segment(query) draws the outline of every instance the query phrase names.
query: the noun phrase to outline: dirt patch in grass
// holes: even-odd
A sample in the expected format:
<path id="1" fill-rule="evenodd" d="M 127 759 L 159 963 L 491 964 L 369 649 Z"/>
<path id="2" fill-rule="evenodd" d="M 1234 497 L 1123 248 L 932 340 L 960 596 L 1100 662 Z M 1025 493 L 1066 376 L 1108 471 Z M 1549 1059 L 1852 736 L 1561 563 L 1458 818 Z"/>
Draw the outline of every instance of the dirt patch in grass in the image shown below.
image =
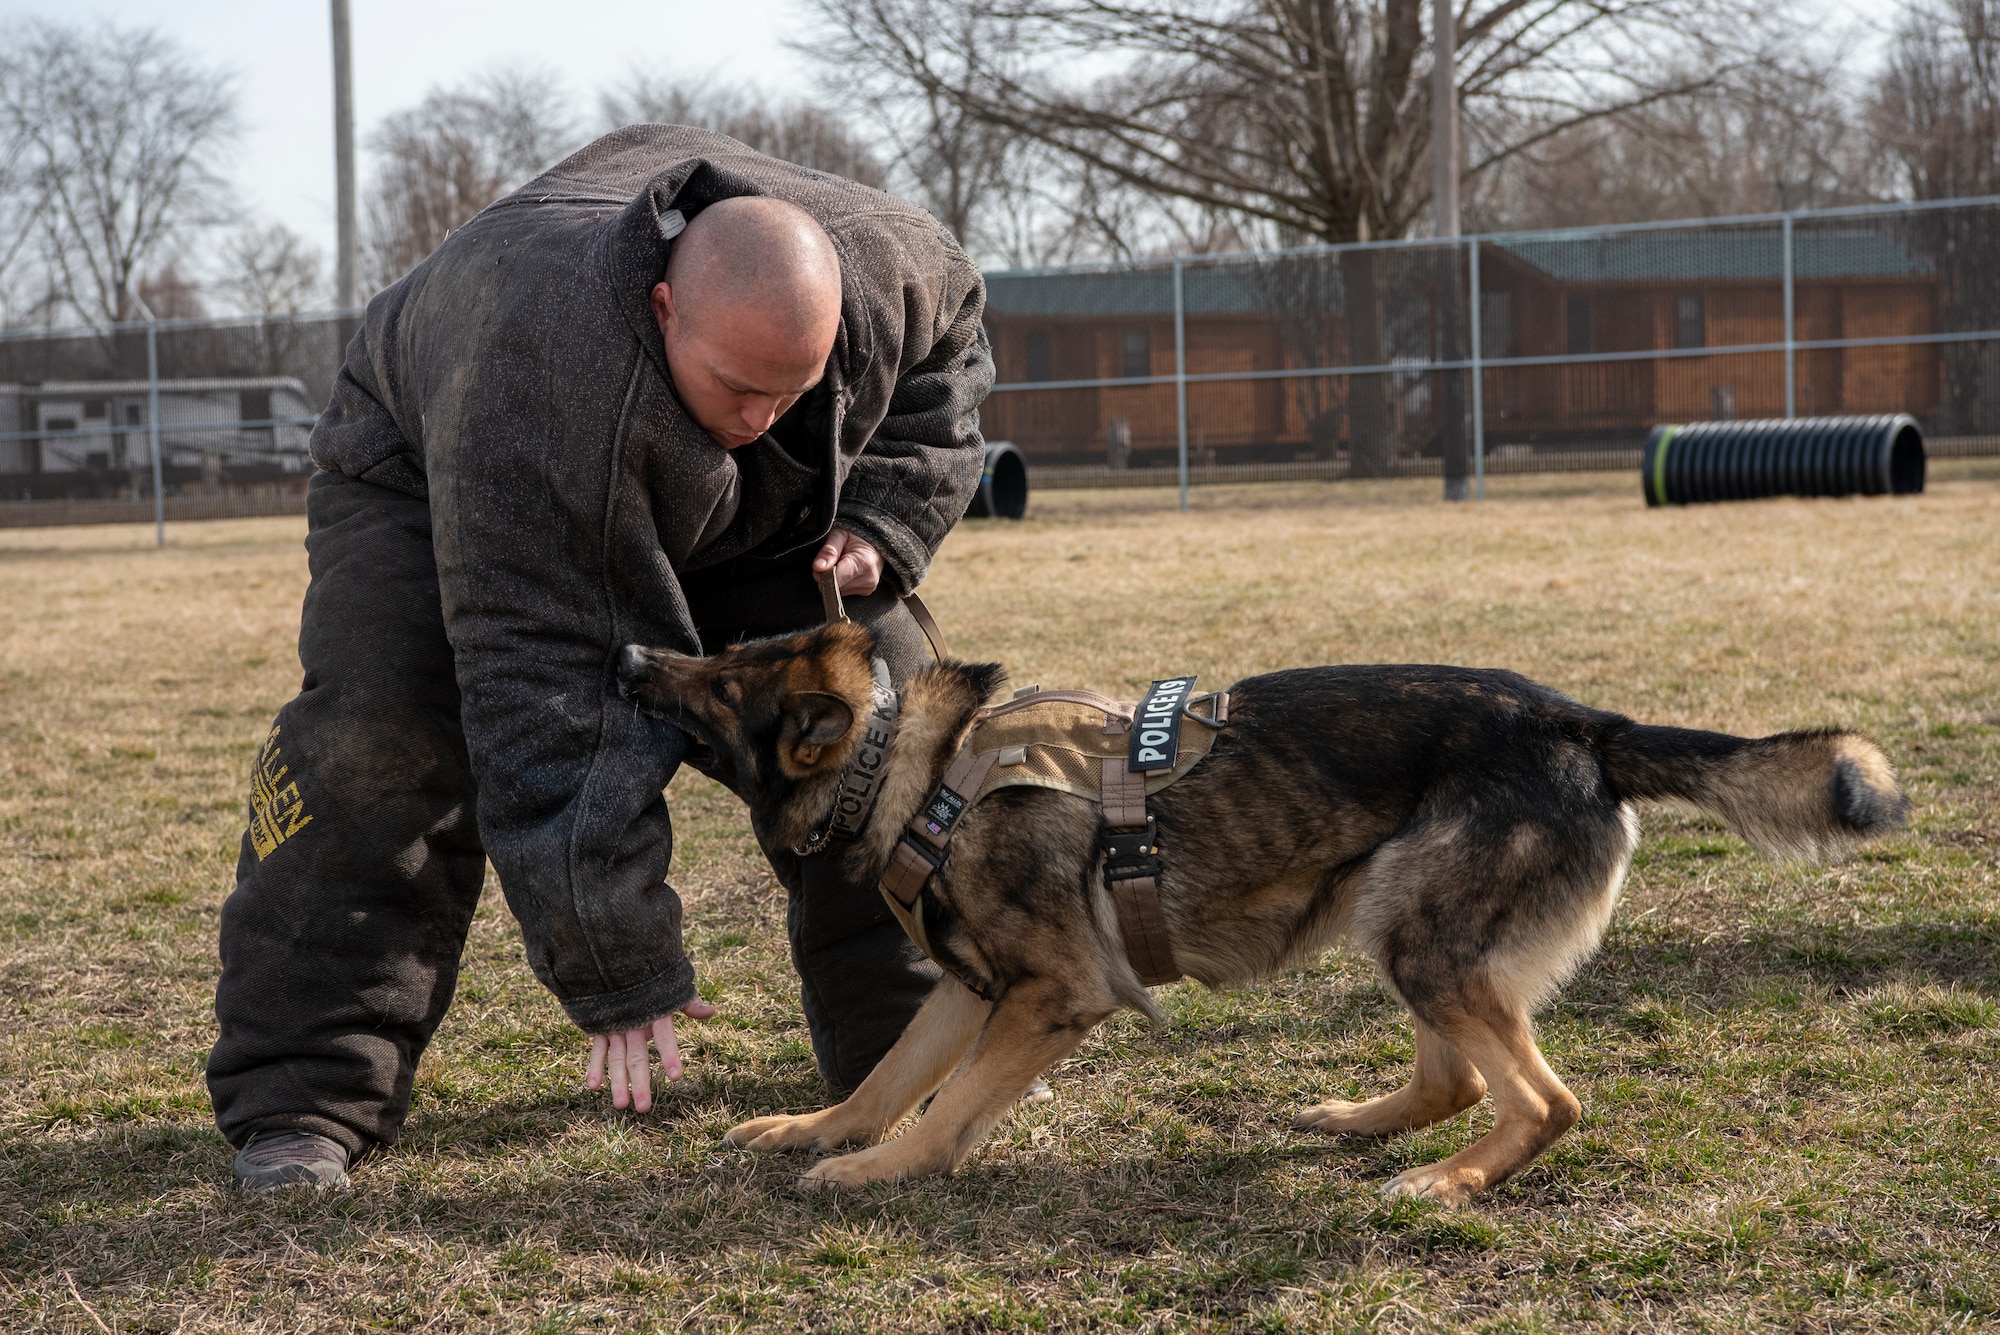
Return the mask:
<path id="1" fill-rule="evenodd" d="M 720 1133 L 741 1116 L 816 1105 L 818 1091 L 782 943 L 783 904 L 731 799 L 691 774 L 676 781 L 677 879 L 716 1020 L 694 1027 L 690 1074 L 649 1118 L 619 1116 L 581 1090 L 578 1038 L 529 974 L 496 887 L 475 919 L 457 1004 L 423 1065 L 404 1146 L 363 1166 L 347 1194 L 245 1202 L 232 1196 L 202 1085 L 219 908 L 232 877 L 250 761 L 275 709 L 295 689 L 300 520 L 176 525 L 162 553 L 146 528 L 0 531 L 0 1326 L 24 1330 L 389 1329 L 431 1330 L 1572 1329 L 1926 1330 L 1990 1324 L 2000 1307 L 2000 1109 L 1989 1080 L 2000 1054 L 2000 485 L 1973 460 L 1919 498 L 1750 504 L 1648 513 L 1626 477 L 1495 478 L 1487 505 L 1442 507 L 1430 482 L 1204 489 L 1183 517 L 1165 492 L 1044 494 L 1027 522 L 967 524 L 947 544 L 928 590 L 960 653 L 1008 662 L 1018 679 L 1132 694 L 1151 677 L 1194 669 L 1209 683 L 1300 662 L 1436 661 L 1508 666 L 1645 720 L 1753 732 L 1831 721 L 1870 729 L 1900 765 L 1916 803 L 1910 831 L 1836 867 L 1771 866 L 1716 826 L 1653 817 L 1607 947 L 1542 1021 L 1548 1055 L 1585 1103 L 1585 1122 L 1530 1171 L 1465 1212 L 1380 1202 L 1372 1189 L 1395 1172 L 1467 1144 L 1484 1114 L 1384 1142 L 1315 1139 L 1287 1129 L 1300 1104 L 1387 1090 L 1407 1073 L 1409 1033 L 1367 971 L 1340 955 L 1241 995 L 1167 988 L 1164 1034 L 1121 1017 L 1055 1073 L 1056 1103 L 1016 1114 L 957 1178 L 836 1198 L 799 1193 L 793 1163 L 725 1153 Z"/>

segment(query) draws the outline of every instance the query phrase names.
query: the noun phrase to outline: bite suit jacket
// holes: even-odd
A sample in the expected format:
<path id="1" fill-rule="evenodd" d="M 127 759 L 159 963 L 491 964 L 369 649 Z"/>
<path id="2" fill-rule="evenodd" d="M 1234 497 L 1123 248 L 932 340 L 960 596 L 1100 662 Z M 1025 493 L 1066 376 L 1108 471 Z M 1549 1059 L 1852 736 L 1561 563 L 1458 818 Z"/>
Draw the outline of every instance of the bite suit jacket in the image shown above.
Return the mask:
<path id="1" fill-rule="evenodd" d="M 682 126 L 631 126 L 596 141 L 483 212 L 369 304 L 311 442 L 319 467 L 428 499 L 447 631 L 454 654 L 483 842 L 524 934 L 529 964 L 584 1030 L 614 1032 L 669 1013 L 694 997 L 694 970 L 681 945 L 681 904 L 666 879 L 673 838 L 663 793 L 686 739 L 620 697 L 612 667 L 622 645 L 635 642 L 701 652 L 679 577 L 694 569 L 816 545 L 836 522 L 874 543 L 898 592 L 914 587 L 976 486 L 984 457 L 976 410 L 992 381 L 980 274 L 944 228 L 921 209 L 872 189 L 764 156 L 727 137 Z M 680 223 L 716 199 L 768 195 L 798 203 L 825 227 L 843 266 L 841 324 L 823 380 L 756 444 L 725 451 L 679 405 L 649 301 Z"/>

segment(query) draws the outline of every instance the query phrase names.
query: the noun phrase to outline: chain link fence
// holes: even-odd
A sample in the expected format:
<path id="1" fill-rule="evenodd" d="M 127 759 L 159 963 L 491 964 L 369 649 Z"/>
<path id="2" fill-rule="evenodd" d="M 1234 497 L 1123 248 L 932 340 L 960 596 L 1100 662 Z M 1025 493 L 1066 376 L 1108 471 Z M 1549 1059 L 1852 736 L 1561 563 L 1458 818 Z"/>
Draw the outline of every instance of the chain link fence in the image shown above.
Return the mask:
<path id="1" fill-rule="evenodd" d="M 988 322 L 999 378 L 981 416 L 988 439 L 1011 441 L 1026 457 L 1035 487 L 1163 485 L 1307 478 L 1442 475 L 1448 487 L 1477 492 L 1486 473 L 1635 467 L 1652 425 L 1710 419 L 1908 412 L 1923 425 L 1933 455 L 2000 453 L 2000 198 L 1544 233 L 1507 234 L 988 273 Z M 0 525 L 299 512 L 311 466 L 305 443 L 355 325 L 354 312 L 253 319 L 162 320 L 144 324 L 0 332 Z"/>
<path id="2" fill-rule="evenodd" d="M 1486 473 L 1633 467 L 1654 424 L 1716 419 L 1908 412 L 1922 423 L 1935 455 L 2000 453 L 2000 200 L 1983 199 L 1545 233 L 1525 233 L 989 273 L 988 319 L 1000 380 L 982 415 L 987 434 L 1021 449 L 1038 486 L 1197 484 L 1214 481 L 1430 474 L 1475 491 Z"/>
<path id="3" fill-rule="evenodd" d="M 313 422 L 326 400 L 355 316 L 323 313 L 255 319 L 199 319 L 0 332 L 0 526 L 303 512 L 305 486 L 313 467 L 306 446 Z"/>

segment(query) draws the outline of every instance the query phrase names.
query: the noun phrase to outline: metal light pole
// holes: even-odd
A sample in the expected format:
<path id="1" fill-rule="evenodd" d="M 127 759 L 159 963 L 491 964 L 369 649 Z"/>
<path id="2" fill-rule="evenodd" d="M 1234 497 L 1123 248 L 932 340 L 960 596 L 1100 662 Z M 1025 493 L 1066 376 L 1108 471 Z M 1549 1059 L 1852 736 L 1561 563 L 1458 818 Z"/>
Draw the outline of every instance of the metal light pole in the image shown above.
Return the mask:
<path id="1" fill-rule="evenodd" d="M 1432 137 L 1434 227 L 1440 243 L 1456 239 L 1461 235 L 1460 201 L 1459 120 L 1456 90 L 1456 19 L 1453 0 L 1433 0 L 1434 58 L 1432 77 L 1433 128 Z M 1439 408 L 1440 442 L 1444 468 L 1444 500 L 1468 500 L 1463 414 L 1465 397 L 1458 379 L 1460 371 L 1445 371 L 1436 385 L 1442 390 Z M 1463 315 L 1457 295 L 1456 248 L 1440 247 L 1437 270 L 1441 359 L 1448 362 L 1461 360 Z"/>
<path id="2" fill-rule="evenodd" d="M 357 248 L 354 127 L 350 9 L 349 0 L 331 0 L 331 16 L 334 95 L 334 128 L 336 168 L 336 306 L 344 312 L 356 306 L 356 266 Z"/>
<path id="3" fill-rule="evenodd" d="M 1434 0 L 1433 16 L 1434 38 L 1432 157 L 1433 161 L 1433 204 L 1436 234 L 1440 239 L 1457 238 L 1461 232 L 1459 189 L 1459 121 L 1455 79 L 1456 53 L 1456 20 L 1452 0 Z"/>
<path id="4" fill-rule="evenodd" d="M 144 317 L 146 325 L 148 371 L 148 429 L 156 524 L 156 547 L 164 548 L 164 513 L 162 452 L 161 448 L 157 330 L 157 320 L 150 308 L 137 293 L 132 293 L 130 299 Z"/>

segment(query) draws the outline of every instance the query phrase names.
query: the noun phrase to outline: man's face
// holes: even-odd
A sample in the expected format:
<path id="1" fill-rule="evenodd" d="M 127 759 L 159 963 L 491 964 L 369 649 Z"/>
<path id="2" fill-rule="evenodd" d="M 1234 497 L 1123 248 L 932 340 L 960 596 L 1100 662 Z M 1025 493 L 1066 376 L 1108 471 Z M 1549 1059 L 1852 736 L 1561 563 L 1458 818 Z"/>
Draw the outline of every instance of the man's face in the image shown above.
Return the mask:
<path id="1" fill-rule="evenodd" d="M 803 347 L 797 340 L 774 337 L 752 320 L 713 316 L 693 327 L 676 307 L 670 285 L 661 281 L 652 289 L 651 302 L 678 398 L 690 416 L 724 448 L 732 449 L 755 442 L 803 394 L 820 381 L 831 347 Z"/>

